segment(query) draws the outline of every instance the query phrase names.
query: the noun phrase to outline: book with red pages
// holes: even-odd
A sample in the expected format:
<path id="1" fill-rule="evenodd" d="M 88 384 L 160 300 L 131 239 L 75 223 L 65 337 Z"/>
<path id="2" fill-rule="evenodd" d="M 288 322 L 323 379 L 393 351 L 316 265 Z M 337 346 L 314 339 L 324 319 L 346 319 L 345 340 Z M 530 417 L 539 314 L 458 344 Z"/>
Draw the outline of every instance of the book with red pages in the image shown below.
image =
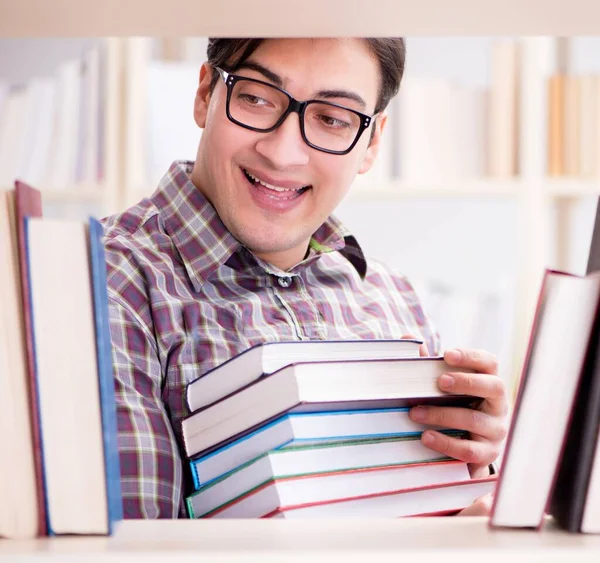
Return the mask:
<path id="1" fill-rule="evenodd" d="M 453 370 L 441 357 L 421 357 L 408 359 L 331 362 L 310 362 L 293 364 L 256 381 L 223 399 L 189 416 L 182 421 L 182 433 L 186 455 L 190 457 L 221 447 L 229 440 L 237 439 L 284 414 L 292 412 L 317 412 L 382 408 L 399 408 L 422 404 L 470 405 L 479 402 L 477 398 L 452 394 L 442 391 L 437 385 L 438 377 Z"/>
<path id="2" fill-rule="evenodd" d="M 576 398 L 582 379 L 588 354 L 593 352 L 597 344 L 592 336 L 600 298 L 600 273 L 581 277 L 547 269 L 543 279 L 509 434 L 490 520 L 490 527 L 519 527 L 541 529 L 544 513 L 550 509 L 550 504 L 572 420 L 584 414 L 576 411 Z"/>
<path id="3" fill-rule="evenodd" d="M 39 452 L 36 442 L 35 412 L 36 404 L 31 399 L 31 373 L 28 367 L 26 329 L 22 303 L 21 276 L 18 245 L 18 215 L 15 190 L 0 190 L 0 287 L 2 295 L 0 301 L 0 514 L 0 537 L 25 539 L 34 537 L 44 532 L 44 521 L 42 476 L 38 472 L 37 464 Z"/>
<path id="4" fill-rule="evenodd" d="M 466 463 L 454 460 L 358 469 L 326 473 L 298 475 L 290 477 L 279 477 L 271 479 L 212 510 L 205 512 L 198 495 L 192 495 L 185 500 L 190 518 L 206 517 L 215 518 L 258 518 L 288 506 L 311 503 L 331 501 L 347 498 L 349 491 L 358 496 L 378 494 L 400 489 L 407 489 L 453 482 L 465 481 L 470 479 L 469 471 Z"/>
<path id="5" fill-rule="evenodd" d="M 337 442 L 306 446 L 293 446 L 272 450 L 241 466 L 202 487 L 193 494 L 193 505 L 202 507 L 203 512 L 209 512 L 269 480 L 300 475 L 321 474 L 374 467 L 387 467 L 436 461 L 449 458 L 425 446 L 418 436 Z M 463 437 L 466 432 L 454 432 L 455 437 Z"/>
<path id="6" fill-rule="evenodd" d="M 496 485 L 496 477 L 481 478 L 401 490 L 395 490 L 379 494 L 350 497 L 336 501 L 304 504 L 279 508 L 265 515 L 264 518 L 283 518 L 287 519 L 310 518 L 391 518 L 453 515 L 470 506 L 474 501 L 483 496 L 494 492 Z"/>
<path id="7" fill-rule="evenodd" d="M 265 375 L 271 374 L 287 365 L 299 362 L 386 359 L 419 357 L 419 346 L 424 342 L 416 339 L 378 340 L 364 340 L 294 341 L 272 342 L 263 343 L 253 346 L 205 373 L 188 385 L 186 389 L 186 397 L 189 410 L 192 412 L 215 402 L 238 390 Z"/>

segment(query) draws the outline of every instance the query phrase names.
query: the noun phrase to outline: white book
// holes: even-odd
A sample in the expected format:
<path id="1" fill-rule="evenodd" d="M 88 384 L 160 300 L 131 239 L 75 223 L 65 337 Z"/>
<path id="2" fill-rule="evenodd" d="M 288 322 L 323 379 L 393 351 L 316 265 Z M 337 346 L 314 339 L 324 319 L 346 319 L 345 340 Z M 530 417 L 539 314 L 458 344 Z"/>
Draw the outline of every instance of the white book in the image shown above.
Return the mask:
<path id="1" fill-rule="evenodd" d="M 147 98 L 145 119 L 146 134 L 145 139 L 147 160 L 145 164 L 147 172 L 148 188 L 151 192 L 174 160 L 182 159 L 195 160 L 199 142 L 202 132 L 193 119 L 194 93 L 198 87 L 200 63 L 196 62 L 171 62 L 151 61 L 147 68 L 147 85 L 144 93 Z"/>
<path id="2" fill-rule="evenodd" d="M 83 75 L 81 92 L 80 123 L 79 135 L 81 142 L 78 147 L 77 166 L 77 183 L 82 183 L 89 186 L 97 183 L 99 179 L 99 164 L 98 160 L 100 136 L 100 90 L 102 86 L 100 82 L 100 47 L 94 47 L 85 54 L 83 61 Z"/>
<path id="3" fill-rule="evenodd" d="M 287 412 L 310 412 L 395 407 L 403 407 L 426 402 L 469 402 L 473 399 L 448 394 L 440 390 L 437 381 L 440 375 L 453 369 L 441 358 L 424 357 L 390 360 L 361 360 L 333 362 L 312 362 L 292 364 L 189 416 L 182 423 L 182 432 L 186 454 L 190 457 L 268 421 Z"/>
<path id="4" fill-rule="evenodd" d="M 396 340 L 295 341 L 271 342 L 256 345 L 228 360 L 202 375 L 187 386 L 186 393 L 188 408 L 192 412 L 215 402 L 249 384 L 266 374 L 270 374 L 292 363 L 308 361 L 329 361 L 361 359 L 385 359 L 409 357 L 418 357 L 421 340 L 411 339 Z"/>
<path id="5" fill-rule="evenodd" d="M 296 476 L 289 478 L 275 478 L 235 500 L 208 513 L 203 512 L 203 508 L 200 503 L 194 503 L 195 497 L 188 498 L 188 509 L 192 517 L 233 518 L 255 518 L 265 516 L 277 510 L 295 506 L 321 502 L 330 502 L 354 496 L 381 494 L 396 490 L 439 485 L 444 483 L 470 481 L 470 476 L 467 464 L 459 461 L 442 461 L 440 462 L 345 471 L 336 473 Z"/>
<path id="6" fill-rule="evenodd" d="M 491 92 L 490 90 L 488 142 L 489 152 L 489 176 L 505 178 L 514 176 L 516 172 L 517 138 L 517 83 L 518 61 L 518 48 L 515 40 L 502 40 L 492 44 Z"/>
<path id="7" fill-rule="evenodd" d="M 521 55 L 519 70 L 519 107 L 518 111 L 519 119 L 518 139 L 519 145 L 519 173 L 526 179 L 541 179 L 545 177 L 548 169 L 548 80 L 556 68 L 556 42 L 554 37 L 527 37 L 519 39 L 519 47 Z"/>
<path id="8" fill-rule="evenodd" d="M 81 60 L 73 60 L 61 63 L 57 72 L 57 85 L 52 148 L 47 174 L 47 185 L 52 189 L 67 189 L 75 185 L 76 179 L 76 164 L 79 141 L 81 92 L 82 85 Z"/>
<path id="9" fill-rule="evenodd" d="M 448 126 L 451 118 L 450 101 L 450 87 L 444 80 L 425 79 L 413 76 L 406 76 L 400 89 L 398 104 L 398 124 L 399 165 L 402 179 L 408 182 L 418 183 L 444 179 L 446 158 L 448 158 L 449 140 Z"/>
<path id="10" fill-rule="evenodd" d="M 0 123 L 0 185 L 5 187 L 12 186 L 19 173 L 18 168 L 21 162 L 22 156 L 23 141 L 25 134 L 27 119 L 27 111 L 30 106 L 29 101 L 30 93 L 27 87 L 23 86 L 11 89 L 4 107 L 2 119 Z"/>
<path id="11" fill-rule="evenodd" d="M 547 270 L 544 278 L 519 392 L 511 425 L 491 518 L 491 525 L 497 527 L 541 527 L 544 513 L 549 504 L 553 485 L 570 420 L 600 294 L 600 276 L 591 275 L 584 278 Z M 532 463 L 532 460 L 543 460 L 543 463 Z M 564 327 L 577 327 L 570 330 Z"/>
<path id="12" fill-rule="evenodd" d="M 2 292 L 0 303 L 0 408 L 0 537 L 13 538 L 34 538 L 38 532 L 38 493 L 42 488 L 36 480 L 33 432 L 29 396 L 29 374 L 27 369 L 24 318 L 22 310 L 15 209 L 14 190 L 0 192 L 0 285 Z"/>
<path id="13" fill-rule="evenodd" d="M 26 227 L 37 385 L 48 526 L 54 534 L 105 534 L 109 531 L 106 471 L 98 370 L 88 231 L 85 222 L 42 219 L 27 219 Z"/>
<path id="14" fill-rule="evenodd" d="M 276 511 L 268 517 L 289 519 L 308 518 L 362 519 L 369 518 L 396 518 L 412 516 L 437 516 L 453 514 L 473 504 L 478 498 L 494 492 L 496 485 L 496 478 L 487 478 L 453 483 L 446 483 L 436 486 L 429 486 L 391 492 L 378 495 L 371 495 L 349 499 L 337 502 L 321 503 L 316 503 L 312 505 L 286 508 Z"/>
<path id="15" fill-rule="evenodd" d="M 478 179 L 484 176 L 486 169 L 486 147 L 487 93 L 482 89 L 460 86 L 454 86 L 451 90 L 451 105 L 449 134 L 446 167 L 448 178 L 460 179 Z"/>
<path id="16" fill-rule="evenodd" d="M 33 95 L 33 102 L 32 119 L 26 133 L 26 157 L 22 167 L 22 179 L 32 185 L 37 186 L 44 186 L 46 179 L 45 173 L 48 167 L 48 161 L 53 140 L 53 119 L 55 114 L 56 92 L 56 82 L 54 78 L 38 78 L 31 81 L 30 85 Z"/>

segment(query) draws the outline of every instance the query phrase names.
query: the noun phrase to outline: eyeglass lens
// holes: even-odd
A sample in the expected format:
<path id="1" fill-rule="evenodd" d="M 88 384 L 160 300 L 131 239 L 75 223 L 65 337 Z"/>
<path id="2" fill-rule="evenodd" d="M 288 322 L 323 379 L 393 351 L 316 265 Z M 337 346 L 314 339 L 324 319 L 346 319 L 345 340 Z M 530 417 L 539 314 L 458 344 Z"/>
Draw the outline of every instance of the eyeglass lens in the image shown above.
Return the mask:
<path id="1" fill-rule="evenodd" d="M 245 125 L 258 129 L 267 130 L 274 126 L 287 109 L 289 104 L 289 99 L 284 93 L 271 86 L 246 80 L 238 80 L 232 90 L 229 107 L 231 116 L 237 121 Z M 312 102 L 305 108 L 304 121 L 304 127 L 307 140 L 317 147 L 333 151 L 344 151 L 352 145 L 361 126 L 361 120 L 358 115 L 346 109 L 336 107 L 325 103 Z"/>

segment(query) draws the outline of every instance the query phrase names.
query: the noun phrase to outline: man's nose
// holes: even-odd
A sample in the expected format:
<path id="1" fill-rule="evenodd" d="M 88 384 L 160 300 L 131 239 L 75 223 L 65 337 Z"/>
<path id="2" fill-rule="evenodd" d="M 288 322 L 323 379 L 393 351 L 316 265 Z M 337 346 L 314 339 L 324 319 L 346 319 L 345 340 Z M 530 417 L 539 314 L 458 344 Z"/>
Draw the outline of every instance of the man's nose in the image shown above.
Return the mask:
<path id="1" fill-rule="evenodd" d="M 263 134 L 256 144 L 256 149 L 259 154 L 268 160 L 275 169 L 282 170 L 289 167 L 294 166 L 306 165 L 309 160 L 309 153 L 311 149 L 304 141 L 301 134 L 299 115 L 295 112 L 288 115 L 282 124 L 275 130 L 269 133 Z"/>

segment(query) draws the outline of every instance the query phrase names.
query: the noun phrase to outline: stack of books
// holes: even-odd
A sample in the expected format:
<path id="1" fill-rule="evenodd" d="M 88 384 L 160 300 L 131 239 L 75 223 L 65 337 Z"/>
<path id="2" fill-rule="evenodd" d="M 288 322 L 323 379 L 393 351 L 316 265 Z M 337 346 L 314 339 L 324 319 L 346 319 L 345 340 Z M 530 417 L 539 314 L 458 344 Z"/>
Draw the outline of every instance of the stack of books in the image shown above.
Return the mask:
<path id="1" fill-rule="evenodd" d="M 471 480 L 467 464 L 446 457 L 424 446 L 419 438 L 426 427 L 411 421 L 407 411 L 416 404 L 476 406 L 477 398 L 445 393 L 437 387 L 438 376 L 452 369 L 440 358 L 419 357 L 419 340 L 347 341 L 285 342 L 258 344 L 210 371 L 188 385 L 186 398 L 191 415 L 182 421 L 183 442 L 192 475 L 194 491 L 185 499 L 189 517 L 240 518 L 263 517 L 389 517 L 454 513 L 469 505 L 477 498 L 494 490 L 495 478 Z M 448 428 L 435 428 L 450 435 L 464 437 L 464 433 Z"/>
<path id="2" fill-rule="evenodd" d="M 122 510 L 115 402 L 108 315 L 106 272 L 101 225 L 91 218 L 89 222 L 43 219 L 41 193 L 17 181 L 15 190 L 0 191 L 0 426 L 0 537 L 21 538 L 59 534 L 109 534 L 113 522 L 122 518 Z"/>

